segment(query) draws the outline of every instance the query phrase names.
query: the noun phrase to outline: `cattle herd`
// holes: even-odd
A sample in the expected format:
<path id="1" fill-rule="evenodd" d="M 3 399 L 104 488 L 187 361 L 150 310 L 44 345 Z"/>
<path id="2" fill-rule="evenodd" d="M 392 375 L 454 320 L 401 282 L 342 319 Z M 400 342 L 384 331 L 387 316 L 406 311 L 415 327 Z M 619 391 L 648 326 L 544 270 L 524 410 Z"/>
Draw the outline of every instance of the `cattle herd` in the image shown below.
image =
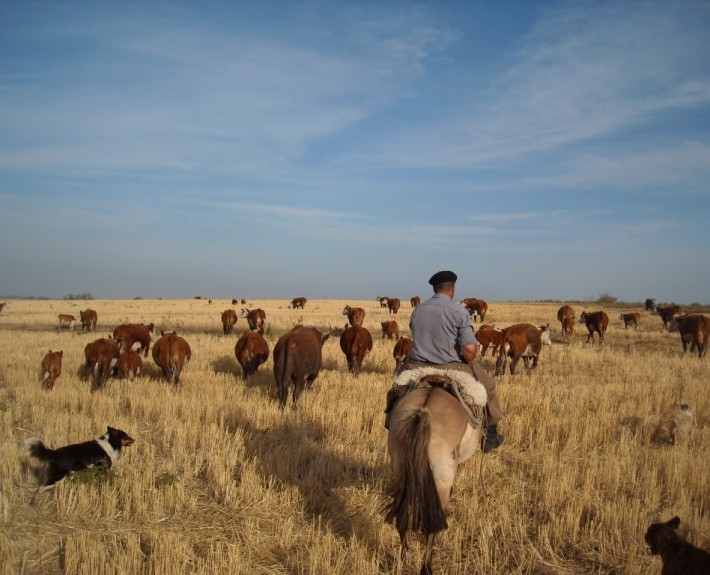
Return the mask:
<path id="1" fill-rule="evenodd" d="M 147 358 L 151 344 L 156 337 L 154 324 L 125 323 L 116 327 L 110 335 L 91 342 L 85 346 L 85 366 L 91 375 L 93 391 L 101 389 L 109 376 L 132 379 L 142 372 L 142 358 Z M 274 348 L 274 372 L 280 408 L 285 407 L 289 388 L 293 387 L 292 399 L 294 408 L 303 389 L 307 389 L 317 376 L 321 365 L 321 348 L 330 335 L 308 326 L 299 325 L 279 338 Z M 526 369 L 535 369 L 543 346 L 552 344 L 550 326 L 521 323 L 502 328 L 482 322 L 475 332 L 481 358 L 489 351 L 496 357 L 495 376 L 504 374 L 507 366 L 513 375 L 521 358 Z M 255 374 L 260 366 L 268 360 L 270 349 L 264 335 L 267 323 L 265 311 L 260 308 L 235 310 L 230 308 L 221 313 L 221 321 L 224 335 L 231 334 L 239 319 L 247 320 L 248 328 L 237 340 L 234 353 L 245 380 Z M 645 309 L 661 319 L 660 329 L 679 333 L 684 353 L 689 350 L 702 358 L 707 351 L 707 341 L 710 336 L 710 319 L 703 314 L 685 314 L 679 305 L 656 305 L 653 299 L 646 299 Z M 373 347 L 373 337 L 363 325 L 366 313 L 364 308 L 346 305 L 341 313 L 348 319 L 340 337 L 340 347 L 346 359 L 349 371 L 356 375 L 360 372 L 364 359 Z M 153 360 L 168 381 L 178 387 L 183 367 L 190 361 L 192 352 L 189 343 L 176 332 L 161 332 L 152 349 Z M 396 371 L 411 353 L 412 340 L 400 334 L 400 327 L 395 319 L 381 321 L 381 338 L 394 341 L 393 355 Z M 588 332 L 586 342 L 604 344 L 610 318 L 605 311 L 583 311 L 578 322 L 585 325 Z M 63 352 L 49 350 L 41 362 L 41 382 L 50 391 L 61 374 Z M 562 338 L 569 339 L 574 334 L 576 313 L 571 305 L 563 305 L 557 312 Z M 457 302 L 468 311 L 473 324 L 484 321 L 488 310 L 488 303 L 478 298 L 467 298 Z M 96 332 L 98 317 L 96 310 L 86 309 L 79 313 L 82 333 Z M 640 330 L 641 316 L 639 312 L 621 312 L 618 317 L 626 329 Z M 397 315 L 401 302 L 396 298 L 377 296 L 380 307 L 388 309 L 388 315 Z M 73 330 L 78 318 L 69 314 L 58 314 L 57 329 Z M 287 306 L 291 309 L 305 309 L 306 297 L 296 297 Z M 419 306 L 422 300 L 417 296 L 410 298 L 411 308 Z M 234 299 L 232 303 L 236 305 L 246 301 Z"/>

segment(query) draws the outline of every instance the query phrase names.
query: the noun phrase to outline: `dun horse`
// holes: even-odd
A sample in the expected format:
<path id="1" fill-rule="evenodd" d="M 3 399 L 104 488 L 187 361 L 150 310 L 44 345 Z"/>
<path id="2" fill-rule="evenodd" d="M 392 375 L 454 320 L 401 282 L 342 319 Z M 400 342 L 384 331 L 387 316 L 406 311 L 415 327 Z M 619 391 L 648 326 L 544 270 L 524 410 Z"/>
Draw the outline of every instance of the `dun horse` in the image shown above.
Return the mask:
<path id="1" fill-rule="evenodd" d="M 432 559 L 434 540 L 437 533 L 447 528 L 446 513 L 458 465 L 470 458 L 481 445 L 482 432 L 471 425 L 465 410 L 458 399 L 439 387 L 418 388 L 402 397 L 394 407 L 389 424 L 388 446 L 393 474 L 391 500 L 384 509 L 386 523 L 395 523 L 400 536 L 402 560 L 404 560 L 407 549 L 406 535 L 409 530 L 420 532 L 426 536 L 426 545 L 420 575 L 432 574 Z M 476 405 L 485 405 L 485 391 L 481 385 L 484 400 L 476 400 Z"/>

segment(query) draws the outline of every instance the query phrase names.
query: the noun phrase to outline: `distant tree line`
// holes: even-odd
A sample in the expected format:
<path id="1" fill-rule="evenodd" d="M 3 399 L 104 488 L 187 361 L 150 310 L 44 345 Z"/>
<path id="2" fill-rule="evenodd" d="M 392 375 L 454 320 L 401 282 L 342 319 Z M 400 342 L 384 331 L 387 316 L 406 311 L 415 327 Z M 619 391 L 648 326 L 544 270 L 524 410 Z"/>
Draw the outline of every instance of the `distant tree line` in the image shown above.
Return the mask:
<path id="1" fill-rule="evenodd" d="M 77 294 L 69 294 L 65 295 L 63 299 L 66 300 L 92 300 L 94 299 L 93 295 L 89 292 L 83 292 L 85 293 Z"/>

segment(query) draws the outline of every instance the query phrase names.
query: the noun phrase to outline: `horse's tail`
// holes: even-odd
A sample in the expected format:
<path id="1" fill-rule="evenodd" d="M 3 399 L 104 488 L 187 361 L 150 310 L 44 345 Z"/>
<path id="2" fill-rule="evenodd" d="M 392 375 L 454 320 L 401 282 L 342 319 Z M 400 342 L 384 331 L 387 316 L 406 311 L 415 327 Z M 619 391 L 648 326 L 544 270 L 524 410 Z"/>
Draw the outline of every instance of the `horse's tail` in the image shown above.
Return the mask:
<path id="1" fill-rule="evenodd" d="M 396 433 L 404 455 L 401 459 L 403 468 L 395 471 L 396 479 L 391 494 L 391 500 L 384 509 L 386 522 L 396 522 L 396 526 L 401 538 L 409 529 L 427 534 L 434 534 L 447 528 L 446 515 L 440 500 L 428 455 L 428 448 L 431 432 L 431 416 L 428 408 L 419 408 L 406 417 Z"/>

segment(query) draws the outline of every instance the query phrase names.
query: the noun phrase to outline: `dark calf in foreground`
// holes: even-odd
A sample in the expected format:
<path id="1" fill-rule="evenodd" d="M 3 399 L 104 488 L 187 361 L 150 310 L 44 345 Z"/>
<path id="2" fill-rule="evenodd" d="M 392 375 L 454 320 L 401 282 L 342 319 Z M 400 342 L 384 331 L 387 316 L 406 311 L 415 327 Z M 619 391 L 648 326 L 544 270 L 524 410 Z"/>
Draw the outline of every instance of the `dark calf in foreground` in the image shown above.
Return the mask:
<path id="1" fill-rule="evenodd" d="M 371 335 L 367 329 L 359 326 L 346 326 L 340 338 L 340 347 L 346 357 L 349 371 L 355 375 L 359 374 L 364 358 L 372 349 L 373 343 Z"/>
<path id="2" fill-rule="evenodd" d="M 282 335 L 275 345 L 273 353 L 274 365 L 273 369 L 276 383 L 280 409 L 284 409 L 288 399 L 289 387 L 293 386 L 292 396 L 294 409 L 296 408 L 298 399 L 303 389 L 308 389 L 319 373 L 322 362 L 322 346 L 329 336 L 329 332 L 324 334 L 314 327 L 308 326 L 296 326 L 296 327 Z"/>
<path id="3" fill-rule="evenodd" d="M 645 535 L 645 540 L 649 547 L 651 554 L 660 555 L 663 565 L 660 575 L 710 575 L 710 553 L 693 545 L 682 538 L 677 533 L 677 529 L 680 523 L 680 518 L 676 515 L 670 521 L 651 524 Z"/>
<path id="4" fill-rule="evenodd" d="M 238 362 L 242 368 L 243 378 L 245 380 L 253 374 L 257 372 L 259 366 L 267 361 L 269 354 L 269 349 L 268 344 L 262 335 L 256 331 L 246 331 L 239 338 L 235 346 L 235 355 Z"/>

